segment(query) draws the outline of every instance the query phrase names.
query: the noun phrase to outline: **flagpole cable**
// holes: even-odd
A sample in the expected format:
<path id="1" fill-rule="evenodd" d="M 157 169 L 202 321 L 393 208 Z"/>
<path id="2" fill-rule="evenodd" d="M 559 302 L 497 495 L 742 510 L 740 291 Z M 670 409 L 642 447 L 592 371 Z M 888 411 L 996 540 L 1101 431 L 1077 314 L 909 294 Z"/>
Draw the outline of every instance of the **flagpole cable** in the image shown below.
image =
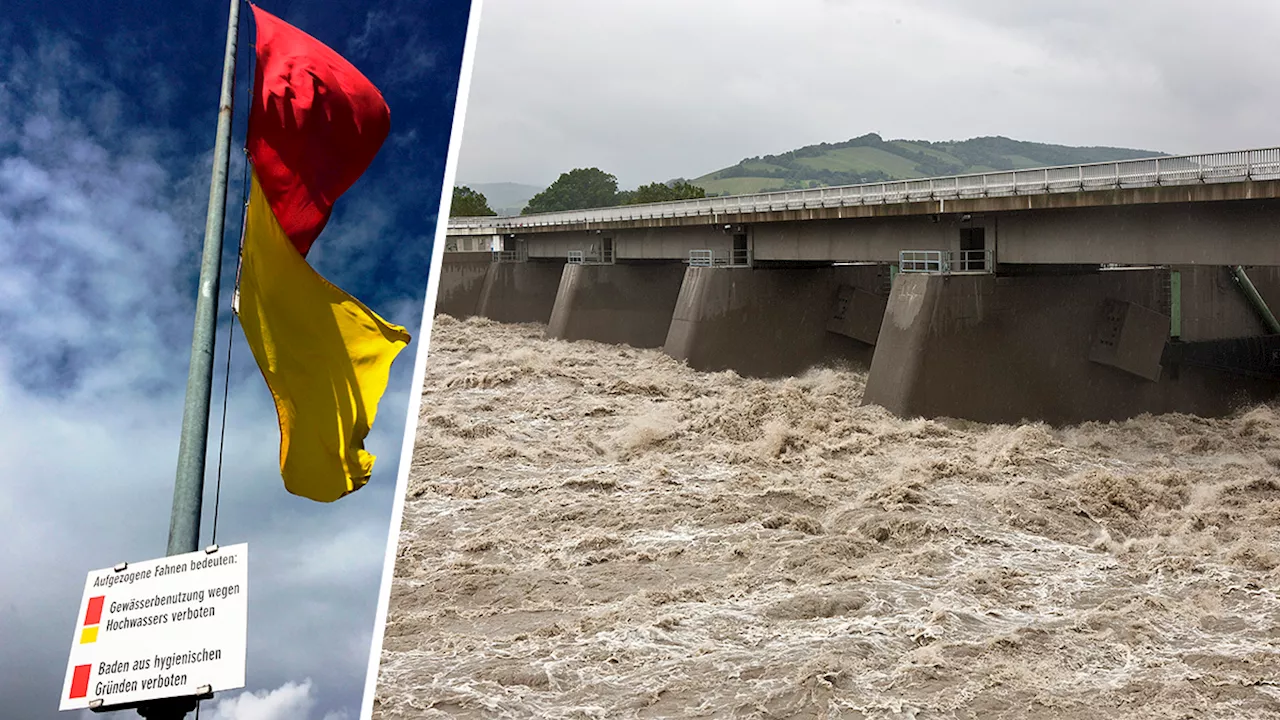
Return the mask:
<path id="1" fill-rule="evenodd" d="M 225 372 L 223 404 L 218 449 L 218 459 L 216 472 L 214 510 L 212 522 L 211 544 L 216 545 L 220 503 L 220 496 L 229 394 L 229 387 L 232 365 L 234 327 L 238 313 L 238 298 L 248 204 L 250 175 L 247 149 L 245 149 L 244 169 L 242 175 L 242 211 L 239 246 L 237 254 L 237 265 L 232 296 L 232 313 L 228 332 L 227 359 Z M 251 52 L 248 65 L 248 81 L 246 85 L 246 107 L 252 108 L 252 90 L 253 90 L 256 53 Z M 246 144 L 249 120 L 252 114 L 251 110 L 246 119 Z M 247 0 L 241 4 L 249 4 Z"/>
<path id="2" fill-rule="evenodd" d="M 224 383 L 224 393 L 218 451 L 218 458 L 216 474 L 214 508 L 212 523 L 212 530 L 211 545 L 217 545 L 217 534 L 220 504 L 220 493 L 223 464 L 223 453 L 225 445 L 226 424 L 229 390 L 229 383 L 231 374 L 232 342 L 235 324 L 235 315 L 233 312 L 228 333 L 228 342 L 227 359 Z"/>

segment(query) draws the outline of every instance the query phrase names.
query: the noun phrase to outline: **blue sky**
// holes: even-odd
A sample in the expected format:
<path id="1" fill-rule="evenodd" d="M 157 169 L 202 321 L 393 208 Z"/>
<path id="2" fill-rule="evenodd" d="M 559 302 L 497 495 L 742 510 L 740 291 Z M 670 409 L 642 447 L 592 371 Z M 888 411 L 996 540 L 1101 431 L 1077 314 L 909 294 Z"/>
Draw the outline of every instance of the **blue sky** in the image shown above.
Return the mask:
<path id="1" fill-rule="evenodd" d="M 0 487 L 0 579 L 0 692 L 7 716 L 54 718 L 85 575 L 91 569 L 164 554 L 211 163 L 227 7 L 223 0 L 182 3 L 137 0 L 70 2 L 16 0 L 0 22 L 0 450 L 12 465 Z M 347 57 L 381 89 L 391 109 L 392 133 L 367 173 L 342 199 L 308 259 L 322 274 L 416 336 L 397 361 L 367 447 L 379 457 L 370 486 L 331 506 L 287 495 L 277 474 L 278 430 L 270 397 L 238 330 L 233 349 L 218 542 L 249 542 L 251 555 L 248 687 L 215 700 L 202 714 L 225 720 L 335 720 L 359 715 L 423 303 L 469 7 L 467 0 L 373 0 L 357 4 L 307 0 L 262 0 L 261 7 L 310 33 Z M 212 422 L 219 423 L 242 188 L 244 115 L 252 37 L 250 13 L 243 7 L 232 171 Z M 209 482 L 202 542 L 209 542 L 213 484 Z"/>

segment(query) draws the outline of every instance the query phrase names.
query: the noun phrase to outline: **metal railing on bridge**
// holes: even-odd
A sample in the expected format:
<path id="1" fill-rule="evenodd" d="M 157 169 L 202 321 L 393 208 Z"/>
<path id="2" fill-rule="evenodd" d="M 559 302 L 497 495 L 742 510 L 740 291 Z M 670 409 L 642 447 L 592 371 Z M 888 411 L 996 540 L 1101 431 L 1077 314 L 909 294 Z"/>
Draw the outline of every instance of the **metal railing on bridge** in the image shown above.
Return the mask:
<path id="1" fill-rule="evenodd" d="M 725 253 L 719 253 L 710 249 L 695 249 L 689 251 L 689 258 L 688 265 L 696 267 L 745 267 L 749 265 L 749 258 L 748 251 L 744 249 L 735 249 Z"/>
<path id="2" fill-rule="evenodd" d="M 614 260 L 614 255 L 611 247 L 607 247 L 599 250 L 593 249 L 588 251 L 574 250 L 567 252 L 567 262 L 570 264 L 613 264 Z"/>
<path id="3" fill-rule="evenodd" d="M 528 259 L 528 253 L 527 246 L 523 243 L 519 243 L 512 249 L 493 251 L 492 256 L 493 260 L 497 262 L 526 262 Z"/>
<path id="4" fill-rule="evenodd" d="M 899 256 L 898 272 L 933 273 L 946 274 L 960 272 L 994 272 L 993 254 L 991 250 L 965 250 L 957 251 L 935 250 L 902 250 Z"/>
<path id="5" fill-rule="evenodd" d="M 825 208 L 966 198 L 1040 194 L 1190 184 L 1280 179 L 1280 148 L 1262 149 L 1143 159 L 842 186 L 675 201 L 586 210 L 565 211 L 512 217 L 450 219 L 450 228 L 459 230 L 473 228 L 500 231 L 537 227 L 775 211 Z"/>

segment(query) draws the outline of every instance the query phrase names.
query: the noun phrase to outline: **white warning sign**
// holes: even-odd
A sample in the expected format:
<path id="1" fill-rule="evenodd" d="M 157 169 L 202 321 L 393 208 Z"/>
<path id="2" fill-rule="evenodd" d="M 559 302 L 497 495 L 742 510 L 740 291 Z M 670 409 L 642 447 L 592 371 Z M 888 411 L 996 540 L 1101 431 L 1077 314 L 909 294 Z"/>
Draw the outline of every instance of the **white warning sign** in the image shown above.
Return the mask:
<path id="1" fill-rule="evenodd" d="M 247 543 L 89 572 L 77 620 L 59 710 L 77 710 L 100 705 L 105 708 L 144 701 L 244 688 L 247 635 Z"/>

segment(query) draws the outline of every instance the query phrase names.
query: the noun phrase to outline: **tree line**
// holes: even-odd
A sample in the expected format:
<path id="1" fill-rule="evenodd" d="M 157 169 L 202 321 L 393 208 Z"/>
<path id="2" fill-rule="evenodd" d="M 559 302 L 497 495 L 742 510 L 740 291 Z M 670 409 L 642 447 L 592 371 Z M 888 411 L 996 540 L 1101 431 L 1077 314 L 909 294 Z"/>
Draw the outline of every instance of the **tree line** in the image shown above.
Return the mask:
<path id="1" fill-rule="evenodd" d="M 597 168 L 578 168 L 562 174 L 555 182 L 529 200 L 521 214 L 526 214 L 607 207 L 700 198 L 707 197 L 705 190 L 682 178 L 643 185 L 633 190 L 619 190 L 616 177 Z M 451 217 L 496 216 L 484 195 L 466 186 L 454 187 Z"/>

